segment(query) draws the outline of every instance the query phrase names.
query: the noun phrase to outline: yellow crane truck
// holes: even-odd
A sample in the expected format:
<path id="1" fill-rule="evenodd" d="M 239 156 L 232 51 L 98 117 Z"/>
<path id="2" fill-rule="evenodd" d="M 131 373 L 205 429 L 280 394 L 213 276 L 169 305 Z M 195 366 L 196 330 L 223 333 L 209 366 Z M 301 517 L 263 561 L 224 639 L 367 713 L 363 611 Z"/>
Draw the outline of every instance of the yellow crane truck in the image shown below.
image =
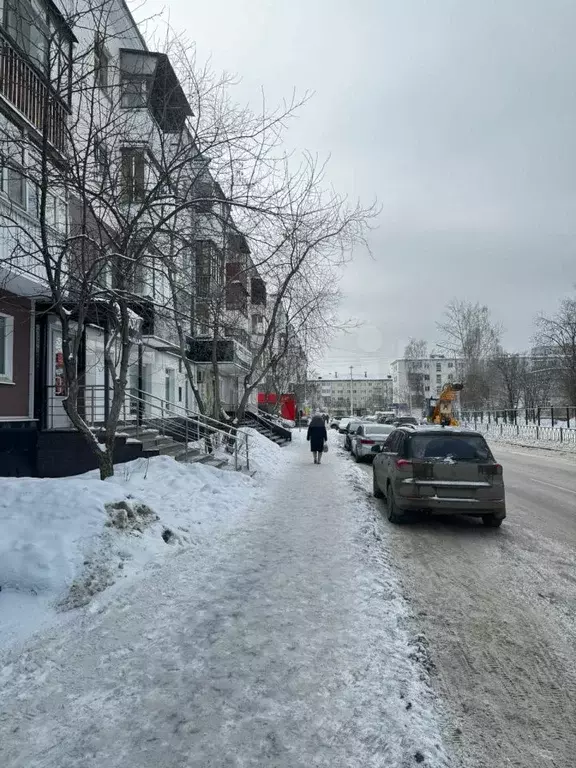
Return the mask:
<path id="1" fill-rule="evenodd" d="M 459 426 L 459 422 L 455 417 L 453 411 L 453 404 L 458 392 L 463 389 L 463 383 L 450 383 L 444 386 L 440 394 L 436 398 L 432 397 L 427 400 L 427 406 L 425 416 L 428 423 L 446 426 Z"/>

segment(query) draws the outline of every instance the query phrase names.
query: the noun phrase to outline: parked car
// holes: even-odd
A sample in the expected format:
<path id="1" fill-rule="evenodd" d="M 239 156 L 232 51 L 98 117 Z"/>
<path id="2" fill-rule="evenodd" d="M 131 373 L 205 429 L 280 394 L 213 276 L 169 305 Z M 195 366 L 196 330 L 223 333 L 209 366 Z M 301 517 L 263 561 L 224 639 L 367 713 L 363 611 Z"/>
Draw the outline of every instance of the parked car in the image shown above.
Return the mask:
<path id="1" fill-rule="evenodd" d="M 338 427 L 338 431 L 340 434 L 344 434 L 349 423 L 352 419 L 351 417 L 343 417 L 339 422 Z"/>
<path id="2" fill-rule="evenodd" d="M 388 520 L 395 523 L 402 522 L 408 511 L 417 510 L 446 515 L 462 514 L 481 517 L 484 524 L 490 527 L 499 527 L 506 516 L 505 491 L 502 466 L 496 462 L 482 434 L 473 430 L 457 428 L 429 426 L 406 426 L 394 429 L 384 444 L 375 448 L 376 455 L 373 464 L 373 491 L 375 497 L 387 497 Z"/>
<path id="3" fill-rule="evenodd" d="M 341 419 L 332 417 L 330 421 L 330 428 L 333 429 L 338 429 L 340 421 L 340 420 Z"/>
<path id="4" fill-rule="evenodd" d="M 392 425 L 370 424 L 362 424 L 357 427 L 355 434 L 351 438 L 351 451 L 357 462 L 374 458 L 376 446 L 382 446 L 390 434 L 395 429 Z"/>
<path id="5" fill-rule="evenodd" d="M 416 427 L 419 423 L 418 418 L 411 416 L 403 416 L 395 419 L 392 423 L 396 426 L 400 426 L 408 424 L 416 425 Z"/>
<path id="6" fill-rule="evenodd" d="M 350 420 L 346 428 L 344 435 L 345 435 L 344 442 L 344 449 L 350 451 L 351 449 L 351 440 L 354 435 L 363 422 L 359 418 L 354 420 Z"/>

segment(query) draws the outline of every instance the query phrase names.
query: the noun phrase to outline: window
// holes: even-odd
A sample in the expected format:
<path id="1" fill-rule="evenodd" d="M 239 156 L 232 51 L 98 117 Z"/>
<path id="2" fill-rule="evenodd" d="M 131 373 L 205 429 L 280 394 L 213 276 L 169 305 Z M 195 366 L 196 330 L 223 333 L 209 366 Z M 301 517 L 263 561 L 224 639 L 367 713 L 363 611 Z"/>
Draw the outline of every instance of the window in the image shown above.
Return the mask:
<path id="1" fill-rule="evenodd" d="M 167 368 L 165 371 L 165 395 L 166 407 L 169 411 L 174 400 L 175 382 L 175 373 L 174 369 Z"/>
<path id="2" fill-rule="evenodd" d="M 17 205 L 25 209 L 26 207 L 26 180 L 22 168 L 13 165 L 9 165 L 6 170 L 6 191 L 10 200 Z"/>
<path id="3" fill-rule="evenodd" d="M 140 149 L 128 148 L 121 149 L 121 165 L 123 194 L 128 202 L 134 202 L 143 200 L 145 193 L 145 176 L 146 160 L 144 151 Z"/>
<path id="4" fill-rule="evenodd" d="M 441 384 L 441 379 L 442 379 L 441 375 L 437 375 L 436 378 L 436 382 L 437 384 Z"/>
<path id="5" fill-rule="evenodd" d="M 425 386 L 425 391 L 428 392 L 430 391 L 430 386 L 426 385 L 428 386 Z"/>
<path id="6" fill-rule="evenodd" d="M 448 362 L 448 368 L 452 368 L 454 367 L 454 363 L 452 362 Z"/>
<path id="7" fill-rule="evenodd" d="M 103 41 L 97 33 L 95 40 L 94 50 L 95 54 L 95 78 L 98 86 L 103 89 L 107 89 L 109 85 L 109 76 L 110 56 L 104 45 Z"/>
<path id="8" fill-rule="evenodd" d="M 429 374 L 425 374 L 423 377 L 424 381 L 430 381 L 430 376 Z"/>
<path id="9" fill-rule="evenodd" d="M 44 71 L 46 66 L 47 58 L 49 33 L 45 11 L 41 11 L 35 0 L 31 3 L 27 0 L 8 0 L 5 5 L 4 16 L 4 25 L 10 35 L 17 45 Z"/>
<path id="10" fill-rule="evenodd" d="M 436 363 L 436 371 L 439 372 L 440 372 L 442 367 L 441 364 L 442 363 Z"/>
<path id="11" fill-rule="evenodd" d="M 449 374 L 448 375 L 448 381 L 452 381 L 453 379 L 453 374 L 451 373 Z"/>
<path id="12" fill-rule="evenodd" d="M 103 175 L 107 172 L 109 165 L 108 149 L 103 141 L 96 139 L 94 142 L 94 157 L 96 165 L 100 173 Z"/>
<path id="13" fill-rule="evenodd" d="M 148 105 L 153 83 L 153 76 L 144 74 L 134 74 L 123 72 L 121 84 L 121 106 L 125 108 L 140 108 L 147 107 Z"/>
<path id="14" fill-rule="evenodd" d="M 263 334 L 263 325 L 264 319 L 262 315 L 254 314 L 256 315 L 252 315 L 252 334 Z"/>
<path id="15" fill-rule="evenodd" d="M 0 315 L 0 381 L 12 381 L 12 375 L 13 345 L 14 321 L 13 317 L 6 315 Z"/>

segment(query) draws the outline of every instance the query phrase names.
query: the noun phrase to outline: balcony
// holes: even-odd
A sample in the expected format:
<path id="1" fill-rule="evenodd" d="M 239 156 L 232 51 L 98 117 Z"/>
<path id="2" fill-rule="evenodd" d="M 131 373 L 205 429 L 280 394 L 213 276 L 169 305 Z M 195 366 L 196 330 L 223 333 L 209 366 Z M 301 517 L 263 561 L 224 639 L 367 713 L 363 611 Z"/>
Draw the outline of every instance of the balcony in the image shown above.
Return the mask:
<path id="1" fill-rule="evenodd" d="M 42 135 L 46 123 L 46 133 L 48 141 L 59 153 L 63 153 L 66 147 L 66 124 L 68 109 L 63 99 L 59 97 L 38 71 L 0 29 L 0 95 L 7 101 Z"/>
<path id="2" fill-rule="evenodd" d="M 241 375 L 249 370 L 252 360 L 252 354 L 249 349 L 235 339 L 228 338 L 216 340 L 216 358 L 222 372 L 231 375 Z M 188 345 L 187 354 L 188 358 L 197 364 L 212 365 L 212 360 L 214 339 L 210 338 L 188 338 Z"/>
<path id="3" fill-rule="evenodd" d="M 138 50 L 120 49 L 122 92 L 122 107 L 130 109 L 147 108 L 162 131 L 168 133 L 178 133 L 183 130 L 187 118 L 194 115 L 167 54 Z"/>

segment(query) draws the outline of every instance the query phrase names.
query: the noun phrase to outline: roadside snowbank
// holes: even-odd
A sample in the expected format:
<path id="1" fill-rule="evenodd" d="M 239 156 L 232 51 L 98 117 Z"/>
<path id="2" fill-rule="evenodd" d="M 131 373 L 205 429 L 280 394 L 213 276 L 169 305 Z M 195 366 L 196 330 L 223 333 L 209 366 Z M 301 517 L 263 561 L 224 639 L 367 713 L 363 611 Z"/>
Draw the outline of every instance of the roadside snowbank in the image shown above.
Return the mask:
<path id="1" fill-rule="evenodd" d="M 0 646 L 23 637 L 58 618 L 58 611 L 86 605 L 95 594 L 118 582 L 135 577 L 152 561 L 183 547 L 201 546 L 204 539 L 215 535 L 245 511 L 268 476 L 281 472 L 283 465 L 282 450 L 256 432 L 251 439 L 251 467 L 258 472 L 255 478 L 231 471 L 223 471 L 199 464 L 184 464 L 164 455 L 148 460 L 141 459 L 117 467 L 115 476 L 103 482 L 95 471 L 76 477 L 53 479 L 1 478 L 0 485 Z"/>

